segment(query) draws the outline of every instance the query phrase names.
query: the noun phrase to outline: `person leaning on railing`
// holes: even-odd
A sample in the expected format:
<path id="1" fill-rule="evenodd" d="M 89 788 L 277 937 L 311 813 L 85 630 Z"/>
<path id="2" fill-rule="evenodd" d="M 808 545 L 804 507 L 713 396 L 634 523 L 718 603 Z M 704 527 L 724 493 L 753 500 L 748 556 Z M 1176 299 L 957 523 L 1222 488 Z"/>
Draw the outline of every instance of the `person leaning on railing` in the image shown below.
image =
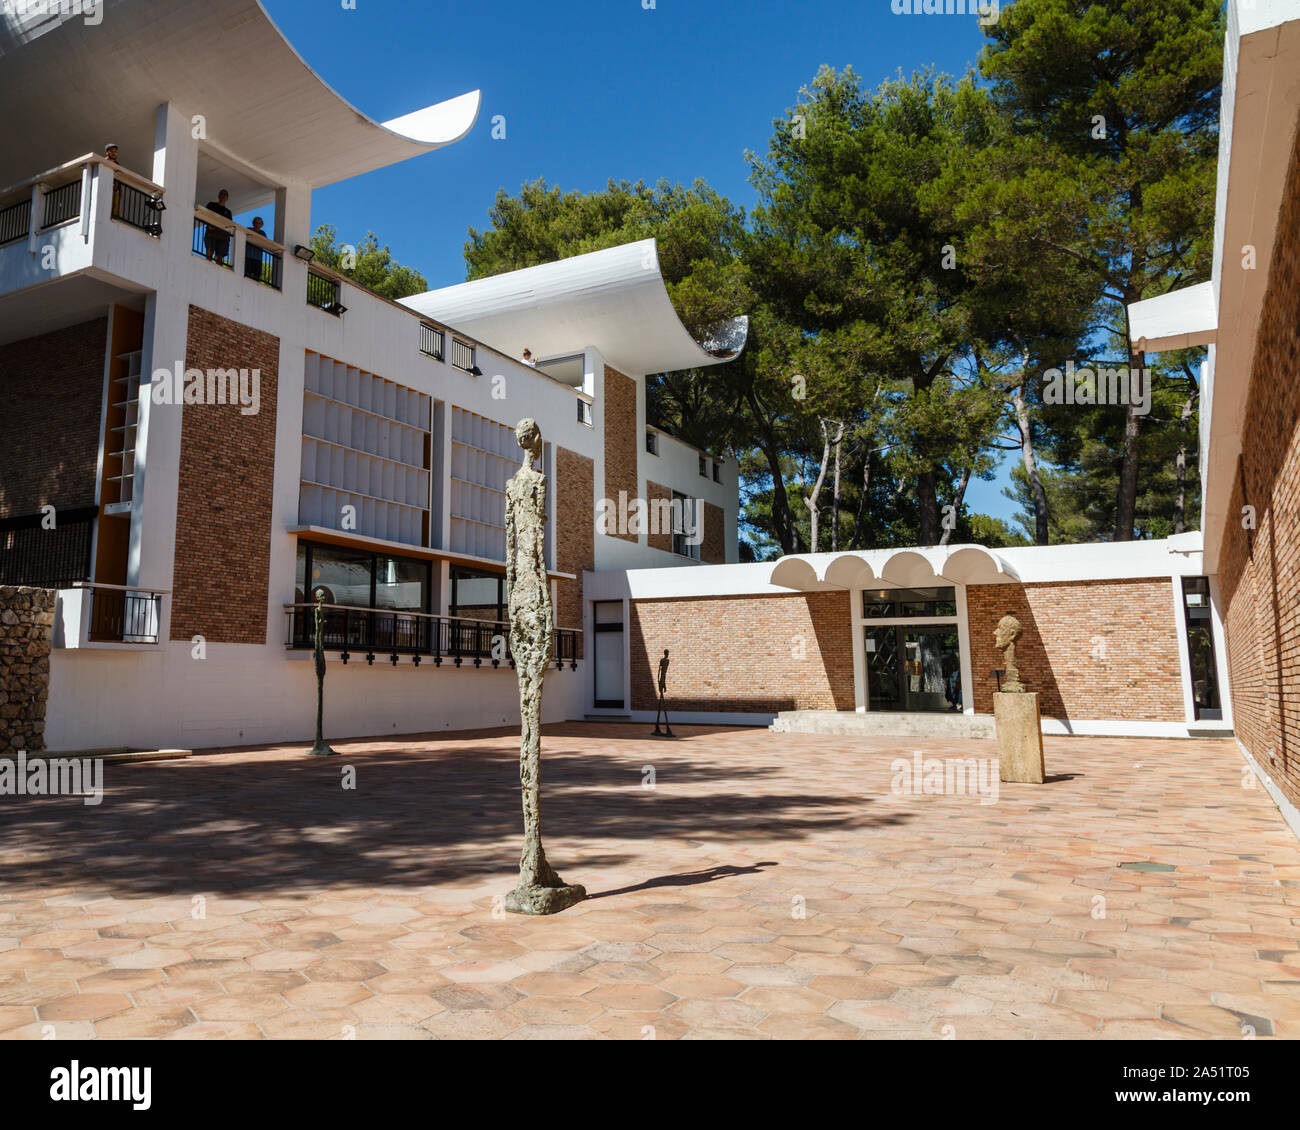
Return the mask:
<path id="1" fill-rule="evenodd" d="M 261 281 L 265 281 L 263 268 L 264 252 L 261 246 L 251 241 L 245 241 L 245 277 Z M 264 221 L 262 217 L 258 216 L 253 218 L 251 231 L 264 238 L 269 238 L 264 229 Z"/>
<path id="2" fill-rule="evenodd" d="M 223 228 L 209 223 L 205 225 L 204 242 L 206 258 L 210 261 L 224 262 L 228 255 L 230 243 L 230 233 Z M 225 205 L 230 195 L 227 189 L 221 189 L 216 202 L 210 202 L 205 206 L 208 210 L 222 216 L 228 220 L 233 218 L 232 211 Z"/>

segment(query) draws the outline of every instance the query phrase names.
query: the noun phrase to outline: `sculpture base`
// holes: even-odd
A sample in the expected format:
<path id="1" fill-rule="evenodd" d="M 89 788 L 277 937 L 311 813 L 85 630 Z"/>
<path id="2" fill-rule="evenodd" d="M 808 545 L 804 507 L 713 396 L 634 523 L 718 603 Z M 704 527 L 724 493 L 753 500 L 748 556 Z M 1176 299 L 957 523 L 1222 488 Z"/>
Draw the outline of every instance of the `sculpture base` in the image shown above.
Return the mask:
<path id="1" fill-rule="evenodd" d="M 665 731 L 662 731 L 657 728 L 652 732 L 651 736 L 659 738 L 677 738 L 672 732 L 670 728 Z"/>
<path id="2" fill-rule="evenodd" d="M 1038 693 L 994 693 L 994 712 L 1000 764 L 1000 777 L 1003 782 L 1022 783 L 1043 783 L 1045 778 L 1044 759 Z"/>
<path id="3" fill-rule="evenodd" d="M 584 900 L 588 896 L 585 887 L 578 885 L 562 885 L 558 887 L 524 886 L 517 887 L 506 895 L 503 905 L 508 912 L 535 915 L 548 915 L 558 913 Z"/>
<path id="4" fill-rule="evenodd" d="M 321 740 L 317 742 L 307 751 L 310 756 L 336 756 L 337 752 L 330 747 L 325 741 Z"/>

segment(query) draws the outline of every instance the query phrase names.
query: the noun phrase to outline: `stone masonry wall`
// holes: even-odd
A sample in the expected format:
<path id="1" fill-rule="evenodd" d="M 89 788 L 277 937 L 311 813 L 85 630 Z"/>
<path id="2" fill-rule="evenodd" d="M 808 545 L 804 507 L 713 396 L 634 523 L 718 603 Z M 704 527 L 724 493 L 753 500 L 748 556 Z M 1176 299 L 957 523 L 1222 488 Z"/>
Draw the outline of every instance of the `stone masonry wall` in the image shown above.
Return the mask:
<path id="1" fill-rule="evenodd" d="M 0 755 L 11 755 L 20 751 L 35 752 L 44 750 L 45 717 L 50 675 L 50 653 L 56 594 L 54 590 L 0 585 Z"/>
<path id="2" fill-rule="evenodd" d="M 1300 805 L 1300 133 L 1295 139 L 1258 333 L 1257 347 L 1242 424 L 1243 443 L 1232 500 L 1220 547 L 1219 576 L 1234 723 L 1238 738 L 1295 804 Z"/>

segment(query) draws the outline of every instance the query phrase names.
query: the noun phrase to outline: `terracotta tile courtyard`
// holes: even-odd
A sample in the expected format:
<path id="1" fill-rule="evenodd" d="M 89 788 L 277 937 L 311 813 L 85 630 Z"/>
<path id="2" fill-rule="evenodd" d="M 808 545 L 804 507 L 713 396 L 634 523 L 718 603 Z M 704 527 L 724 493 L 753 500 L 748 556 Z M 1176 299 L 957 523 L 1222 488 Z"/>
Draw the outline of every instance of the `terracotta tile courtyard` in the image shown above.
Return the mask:
<path id="1" fill-rule="evenodd" d="M 6 1038 L 868 1038 L 1300 1038 L 1300 847 L 1229 741 L 1047 738 L 1047 785 L 1003 785 L 994 804 L 972 795 L 899 795 L 895 758 L 994 758 L 992 742 L 778 735 L 766 731 L 681 727 L 677 742 L 650 740 L 646 726 L 568 724 L 545 729 L 543 826 L 548 855 L 565 880 L 587 885 L 589 900 L 551 919 L 504 915 L 498 901 L 514 885 L 520 830 L 516 737 L 503 731 L 337 745 L 341 759 L 308 759 L 299 747 L 215 752 L 180 761 L 106 766 L 103 805 L 65 797 L 0 799 L 0 1035 Z M 343 766 L 355 769 L 355 788 L 342 788 Z"/>

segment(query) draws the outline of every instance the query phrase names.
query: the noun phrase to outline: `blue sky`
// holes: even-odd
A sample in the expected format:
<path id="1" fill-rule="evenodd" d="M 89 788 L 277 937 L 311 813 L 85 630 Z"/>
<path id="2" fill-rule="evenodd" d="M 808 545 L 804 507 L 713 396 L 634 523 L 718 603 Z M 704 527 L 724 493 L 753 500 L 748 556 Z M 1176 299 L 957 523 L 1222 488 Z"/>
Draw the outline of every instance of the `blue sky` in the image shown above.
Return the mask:
<path id="1" fill-rule="evenodd" d="M 463 245 L 470 225 L 482 228 L 495 193 L 541 177 L 567 191 L 602 189 L 608 179 L 691 181 L 700 177 L 743 207 L 755 204 L 743 152 L 766 150 L 773 119 L 786 113 L 822 64 L 853 67 L 869 84 L 928 66 L 960 74 L 973 64 L 984 40 L 974 16 L 894 16 L 889 0 L 659 0 L 648 10 L 641 0 L 356 0 L 352 10 L 337 0 L 263 0 L 273 19 L 306 61 L 340 94 L 379 121 L 473 89 L 483 90 L 482 112 L 471 136 L 449 148 L 315 193 L 313 223 L 335 223 L 341 239 L 355 243 L 371 228 L 401 262 L 420 270 L 434 287 L 464 281 Z M 1014 508 L 1000 496 L 1001 475 L 996 483 L 972 483 L 967 499 L 973 509 L 1007 518 Z M 492 140 L 492 119 L 504 115 L 506 139 Z"/>

